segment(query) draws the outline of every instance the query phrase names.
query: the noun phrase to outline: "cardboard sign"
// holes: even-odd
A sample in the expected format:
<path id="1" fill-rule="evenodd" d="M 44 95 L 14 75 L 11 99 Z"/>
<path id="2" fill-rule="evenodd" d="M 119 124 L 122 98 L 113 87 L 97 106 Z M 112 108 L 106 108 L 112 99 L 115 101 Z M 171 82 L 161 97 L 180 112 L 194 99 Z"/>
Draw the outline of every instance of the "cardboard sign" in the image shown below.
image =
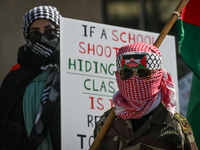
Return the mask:
<path id="1" fill-rule="evenodd" d="M 113 106 L 112 101 L 112 96 L 118 89 L 115 78 L 116 64 L 116 54 L 121 46 L 137 42 L 145 42 L 153 45 L 158 35 L 157 33 L 148 32 L 107 25 L 84 21 L 65 18 L 61 18 L 61 42 L 60 40 L 61 48 L 61 121 L 62 149 L 64 150 L 68 149 L 79 150 L 79 149 L 88 150 L 93 141 L 94 141 L 93 132 L 95 125 L 101 115 L 107 110 Z M 171 74 L 177 86 L 177 72 L 176 65 L 175 42 L 175 38 L 172 36 L 167 36 L 159 48 L 161 52 L 164 65 L 164 68 Z"/>

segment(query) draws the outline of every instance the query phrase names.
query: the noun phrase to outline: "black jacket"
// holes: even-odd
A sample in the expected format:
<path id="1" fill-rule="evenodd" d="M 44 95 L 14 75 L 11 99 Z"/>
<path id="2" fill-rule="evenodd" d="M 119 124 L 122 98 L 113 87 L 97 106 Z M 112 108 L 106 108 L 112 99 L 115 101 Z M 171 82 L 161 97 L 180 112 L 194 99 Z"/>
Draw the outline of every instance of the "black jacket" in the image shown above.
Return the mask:
<path id="1" fill-rule="evenodd" d="M 19 48 L 18 55 L 18 64 L 20 64 L 20 68 L 16 70 L 11 71 L 4 79 L 0 88 L 0 146 L 1 150 L 7 149 L 5 150 L 13 149 L 18 150 L 29 149 L 28 138 L 26 128 L 24 123 L 22 106 L 23 94 L 26 88 L 33 80 L 37 76 L 43 71 L 40 69 L 41 65 L 46 65 L 50 63 L 55 63 L 59 61 L 59 52 L 54 53 L 51 57 L 46 58 L 38 56 L 24 50 L 24 46 Z M 60 149 L 60 100 L 56 106 L 55 111 L 52 117 L 52 122 L 49 127 L 50 134 L 52 143 L 54 149 Z"/>

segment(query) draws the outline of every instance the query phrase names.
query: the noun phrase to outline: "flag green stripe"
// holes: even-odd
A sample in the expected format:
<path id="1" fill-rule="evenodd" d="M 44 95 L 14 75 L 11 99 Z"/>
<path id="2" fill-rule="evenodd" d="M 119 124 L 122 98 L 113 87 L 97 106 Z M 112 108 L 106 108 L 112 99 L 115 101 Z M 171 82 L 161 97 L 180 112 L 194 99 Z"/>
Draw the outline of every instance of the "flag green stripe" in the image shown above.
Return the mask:
<path id="1" fill-rule="evenodd" d="M 181 20 L 178 20 L 177 22 L 179 37 L 178 35 L 179 41 L 179 51 L 183 59 L 188 66 L 194 73 L 200 80 L 200 77 L 200 40 L 200 27 L 198 26 L 192 25 L 185 22 Z"/>
<path id="2" fill-rule="evenodd" d="M 127 67 L 126 64 L 122 67 L 125 68 L 130 68 L 135 69 L 146 68 L 141 64 L 140 63 L 138 67 Z"/>
<path id="3" fill-rule="evenodd" d="M 197 146 L 200 147 L 200 129 L 199 131 L 200 120 L 198 119 L 200 114 L 200 26 L 193 25 L 180 20 L 177 21 L 178 30 L 179 36 L 178 34 L 179 42 L 179 51 L 183 59 L 186 64 L 193 72 L 194 73 L 191 87 L 191 91 L 189 101 L 187 112 L 187 118 L 192 128 L 196 142 Z"/>
<path id="4" fill-rule="evenodd" d="M 199 111 L 199 113 L 198 113 L 200 116 L 200 102 L 199 98 L 200 100 L 199 94 L 200 96 L 199 92 L 200 94 L 200 82 L 198 78 L 197 79 L 196 75 L 193 75 L 192 85 L 191 87 L 190 98 L 192 101 L 193 102 L 188 104 L 187 118 L 190 119 L 191 115 L 194 111 Z"/>
<path id="5" fill-rule="evenodd" d="M 188 120 L 190 124 L 193 131 L 195 140 L 198 147 L 200 148 L 200 132 L 199 128 L 200 122 L 199 118 L 200 114 L 200 80 L 195 76 L 197 75 L 193 75 L 193 78 L 192 83 L 190 96 L 189 101 L 187 112 L 187 117 L 186 117 Z"/>

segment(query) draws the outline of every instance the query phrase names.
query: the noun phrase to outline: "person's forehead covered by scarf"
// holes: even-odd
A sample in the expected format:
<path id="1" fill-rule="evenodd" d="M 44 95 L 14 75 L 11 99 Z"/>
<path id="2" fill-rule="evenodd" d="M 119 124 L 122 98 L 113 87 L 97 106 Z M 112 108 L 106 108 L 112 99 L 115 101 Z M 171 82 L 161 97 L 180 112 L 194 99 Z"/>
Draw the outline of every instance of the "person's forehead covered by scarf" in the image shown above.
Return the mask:
<path id="1" fill-rule="evenodd" d="M 120 117 L 124 119 L 133 118 L 135 119 L 140 118 L 151 111 L 157 107 L 160 102 L 163 102 L 168 110 L 173 113 L 175 110 L 176 101 L 175 98 L 175 88 L 174 83 L 170 76 L 163 68 L 162 61 L 162 57 L 159 50 L 156 47 L 149 44 L 138 42 L 140 43 L 136 43 L 123 46 L 120 48 L 117 56 L 116 65 L 117 65 L 116 78 L 118 84 L 119 90 L 113 97 L 113 102 L 116 108 L 115 113 Z M 132 76 L 126 80 L 121 79 L 118 71 L 125 68 L 136 70 L 140 68 L 147 68 L 154 71 L 151 75 L 150 79 L 145 80 L 137 76 Z"/>
<path id="2" fill-rule="evenodd" d="M 26 49 L 30 52 L 39 56 L 46 57 L 52 56 L 53 53 L 57 51 L 59 51 L 59 36 L 60 30 L 59 32 L 60 22 L 60 18 L 61 16 L 59 12 L 56 7 L 50 6 L 38 6 L 25 13 L 23 20 L 23 33 L 27 43 L 25 49 Z M 41 32 L 32 30 L 34 31 L 29 32 L 30 28 L 34 21 L 36 21 L 40 19 L 45 19 L 51 22 L 53 26 L 52 28 L 47 28 L 44 33 L 39 33 Z"/>
<path id="3" fill-rule="evenodd" d="M 143 68 L 147 68 L 151 70 L 158 70 L 163 69 L 163 68 L 160 51 L 154 46 L 144 43 L 136 43 L 134 44 L 126 45 L 120 48 L 118 53 L 117 56 L 116 65 L 117 63 L 117 70 L 119 70 L 123 68 L 130 68 L 134 69 Z"/>
<path id="4" fill-rule="evenodd" d="M 27 12 L 25 14 L 23 18 L 23 33 L 26 40 L 27 40 L 27 34 L 29 31 L 29 29 L 31 25 L 35 20 L 40 19 L 46 19 L 53 23 L 53 25 L 57 28 L 61 27 L 60 26 L 60 18 L 61 16 L 59 12 L 56 7 L 50 6 L 38 6 L 36 7 L 35 7 Z"/>

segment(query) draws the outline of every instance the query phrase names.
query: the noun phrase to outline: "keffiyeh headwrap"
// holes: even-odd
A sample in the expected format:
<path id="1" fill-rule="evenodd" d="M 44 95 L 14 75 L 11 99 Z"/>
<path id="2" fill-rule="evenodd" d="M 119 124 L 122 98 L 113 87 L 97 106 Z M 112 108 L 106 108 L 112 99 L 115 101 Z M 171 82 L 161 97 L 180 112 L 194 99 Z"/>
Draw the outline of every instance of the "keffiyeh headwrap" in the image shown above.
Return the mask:
<path id="1" fill-rule="evenodd" d="M 27 32 L 28 34 L 29 28 L 34 21 L 38 19 L 46 19 L 52 22 L 55 26 L 55 27 L 59 27 L 60 25 L 59 23 L 61 15 L 60 14 L 56 7 L 50 6 L 37 6 L 39 7 L 35 7 L 29 11 L 25 13 L 23 20 L 23 33 L 26 40 L 27 40 L 27 34 L 26 36 Z"/>
<path id="2" fill-rule="evenodd" d="M 54 28 L 59 28 L 60 24 L 59 24 L 61 14 L 60 16 L 60 14 L 56 8 L 51 6 L 37 6 L 39 7 L 35 7 L 26 13 L 24 17 L 23 28 L 23 33 L 25 38 L 27 42 L 27 47 L 29 51 L 35 54 L 40 56 L 47 57 L 51 56 L 53 53 L 59 49 L 59 30 L 57 30 L 56 38 L 54 40 L 50 41 L 43 37 L 45 36 L 42 36 L 40 40 L 41 41 L 30 41 L 27 35 L 27 33 L 28 33 L 32 23 L 36 20 L 39 19 L 46 19 L 50 21 L 56 27 Z"/>
<path id="3" fill-rule="evenodd" d="M 175 112 L 176 101 L 175 90 L 175 86 L 173 81 L 171 77 L 168 72 L 163 69 L 162 65 L 162 61 L 160 51 L 156 47 L 142 42 L 126 45 L 120 48 L 118 53 L 116 63 L 117 61 L 117 70 L 115 74 L 117 82 L 119 89 L 113 96 L 113 103 L 115 107 L 115 112 L 117 116 L 123 119 L 139 119 L 153 110 L 162 102 L 165 104 L 167 110 L 172 114 Z M 118 70 L 119 70 L 125 66 L 131 65 L 130 62 L 134 60 L 136 67 L 143 67 L 148 68 L 156 72 L 150 76 L 152 77 L 148 80 L 143 80 L 137 76 L 133 76 L 127 80 L 121 80 L 119 76 Z"/>

